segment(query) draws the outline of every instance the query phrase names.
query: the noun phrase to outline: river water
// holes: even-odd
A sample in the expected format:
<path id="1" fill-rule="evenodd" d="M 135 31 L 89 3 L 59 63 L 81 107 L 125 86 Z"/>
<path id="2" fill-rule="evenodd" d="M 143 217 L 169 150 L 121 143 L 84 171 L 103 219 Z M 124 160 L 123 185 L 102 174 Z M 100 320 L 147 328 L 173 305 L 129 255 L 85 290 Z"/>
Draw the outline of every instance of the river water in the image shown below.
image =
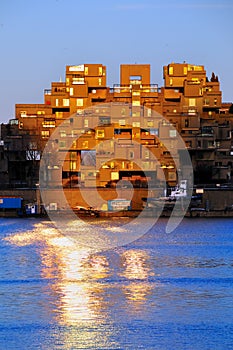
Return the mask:
<path id="1" fill-rule="evenodd" d="M 1 218 L 0 226 L 0 350 L 40 349 L 44 350 L 97 349 L 160 349 L 197 350 L 233 349 L 233 219 L 184 219 L 177 229 L 170 234 L 165 231 L 166 219 L 162 219 L 145 235 L 128 245 L 97 253 L 92 253 L 80 248 L 68 238 L 58 233 L 49 220 L 33 219 L 7 219 Z M 107 225 L 114 225 L 114 221 L 108 220 Z"/>

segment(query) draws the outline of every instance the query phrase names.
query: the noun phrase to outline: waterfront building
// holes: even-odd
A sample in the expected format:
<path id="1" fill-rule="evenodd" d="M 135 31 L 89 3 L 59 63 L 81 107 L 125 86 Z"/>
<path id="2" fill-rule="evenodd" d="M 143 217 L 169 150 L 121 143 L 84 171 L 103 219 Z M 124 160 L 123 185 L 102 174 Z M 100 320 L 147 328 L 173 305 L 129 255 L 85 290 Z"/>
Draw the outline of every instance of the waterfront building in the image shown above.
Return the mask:
<path id="1" fill-rule="evenodd" d="M 148 183 L 152 186 L 158 186 L 164 177 L 169 187 L 175 186 L 180 164 L 184 169 L 186 161 L 181 152 L 175 160 L 170 151 L 176 147 L 177 134 L 181 135 L 189 152 L 193 166 L 195 184 L 210 183 L 214 184 L 231 183 L 233 174 L 232 165 L 232 130 L 233 114 L 228 113 L 231 105 L 222 103 L 222 96 L 218 77 L 214 74 L 208 79 L 203 65 L 193 65 L 185 63 L 171 63 L 163 68 L 164 86 L 160 87 L 150 81 L 150 64 L 124 64 L 120 66 L 120 83 L 108 88 L 106 81 L 106 67 L 101 64 L 83 64 L 66 67 L 65 82 L 51 82 L 51 89 L 44 89 L 44 102 L 40 104 L 16 104 L 15 119 L 10 120 L 7 125 L 2 125 L 0 151 L 1 172 L 0 177 L 1 184 L 6 184 L 10 187 L 19 186 L 31 187 L 38 182 L 38 172 L 41 154 L 46 143 L 54 131 L 61 125 L 58 144 L 59 149 L 67 153 L 62 168 L 62 176 L 63 186 L 70 188 L 82 186 L 87 187 L 114 187 L 118 180 L 128 181 L 135 187 L 147 187 Z M 83 161 L 86 154 L 95 159 L 90 172 L 90 166 Z M 68 139 L 72 135 L 74 141 L 71 147 L 67 147 Z M 136 160 L 140 160 L 145 172 L 141 170 Z M 54 168 L 49 170 L 55 175 Z M 166 140 L 166 145 L 160 140 Z M 97 171 L 92 171 L 94 165 Z"/>

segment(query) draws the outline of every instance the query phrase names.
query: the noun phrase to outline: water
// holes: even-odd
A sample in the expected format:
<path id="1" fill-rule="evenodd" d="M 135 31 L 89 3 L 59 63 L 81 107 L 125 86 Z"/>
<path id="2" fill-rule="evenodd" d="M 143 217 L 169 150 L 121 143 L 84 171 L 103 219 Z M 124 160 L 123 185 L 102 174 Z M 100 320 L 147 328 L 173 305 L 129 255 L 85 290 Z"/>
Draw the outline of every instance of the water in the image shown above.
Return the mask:
<path id="1" fill-rule="evenodd" d="M 233 349 L 233 219 L 185 219 L 173 233 L 165 233 L 166 219 L 161 219 L 158 224 L 140 239 L 126 246 L 91 255 L 88 251 L 78 248 L 68 238 L 58 234 L 49 221 L 37 219 L 0 219 L 0 350 L 40 349 L 44 350 L 95 349 L 160 349 L 211 350 Z M 115 222 L 109 221 L 108 226 Z"/>

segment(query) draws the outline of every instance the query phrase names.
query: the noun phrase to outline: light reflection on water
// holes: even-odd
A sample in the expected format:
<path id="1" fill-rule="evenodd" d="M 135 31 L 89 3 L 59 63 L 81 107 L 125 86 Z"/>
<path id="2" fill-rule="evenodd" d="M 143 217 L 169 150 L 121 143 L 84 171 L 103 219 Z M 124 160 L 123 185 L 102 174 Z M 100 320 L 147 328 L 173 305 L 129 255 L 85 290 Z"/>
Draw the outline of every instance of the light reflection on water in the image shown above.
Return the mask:
<path id="1" fill-rule="evenodd" d="M 48 221 L 8 221 L 8 228 L 0 219 L 0 229 L 2 239 L 0 247 L 1 254 L 0 311 L 0 344 L 3 349 L 120 349 L 187 349 L 187 340 L 191 349 L 220 349 L 224 342 L 225 347 L 233 342 L 233 278 L 232 274 L 233 260 L 232 256 L 233 240 L 231 221 L 206 222 L 208 227 L 202 228 L 201 220 L 186 221 L 172 234 L 164 234 L 164 221 L 139 240 L 127 246 L 104 252 L 97 253 L 90 249 L 79 248 L 72 240 L 62 235 Z M 224 235 L 219 236 L 224 226 Z M 194 222 L 197 227 L 189 225 Z M 102 225 L 108 225 L 105 220 Z"/>

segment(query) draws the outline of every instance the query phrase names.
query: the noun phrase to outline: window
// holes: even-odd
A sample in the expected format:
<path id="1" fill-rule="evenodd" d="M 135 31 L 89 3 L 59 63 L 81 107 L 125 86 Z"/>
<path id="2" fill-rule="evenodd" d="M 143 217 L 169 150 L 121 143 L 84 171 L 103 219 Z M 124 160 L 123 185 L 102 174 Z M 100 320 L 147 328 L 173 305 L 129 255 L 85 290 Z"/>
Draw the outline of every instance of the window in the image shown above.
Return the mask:
<path id="1" fill-rule="evenodd" d="M 70 96 L 73 96 L 74 89 L 72 88 L 70 88 Z"/>
<path id="2" fill-rule="evenodd" d="M 173 75 L 174 71 L 174 70 L 173 66 L 169 66 L 169 75 Z"/>
<path id="3" fill-rule="evenodd" d="M 132 106 L 140 106 L 140 101 L 136 100 L 137 101 L 133 100 L 132 102 Z"/>
<path id="4" fill-rule="evenodd" d="M 66 137 L 66 131 L 62 130 L 60 132 L 60 137 Z"/>
<path id="5" fill-rule="evenodd" d="M 77 100 L 76 98 L 76 106 L 81 107 L 83 106 L 84 102 L 82 98 L 78 98 Z"/>
<path id="6" fill-rule="evenodd" d="M 54 128 L 55 126 L 55 121 L 53 120 L 46 120 L 42 123 L 43 127 L 51 128 Z"/>
<path id="7" fill-rule="evenodd" d="M 209 99 L 204 99 L 204 105 L 209 105 L 210 101 L 209 103 Z"/>
<path id="8" fill-rule="evenodd" d="M 98 80 L 98 84 L 101 85 L 102 85 L 102 78 L 99 78 Z"/>
<path id="9" fill-rule="evenodd" d="M 150 154 L 149 150 L 145 150 L 144 153 L 144 157 L 145 159 L 149 159 L 150 158 Z"/>
<path id="10" fill-rule="evenodd" d="M 96 137 L 99 138 L 104 138 L 105 134 L 104 130 L 97 130 L 96 133 Z"/>
<path id="11" fill-rule="evenodd" d="M 63 99 L 63 106 L 67 106 L 65 107 L 69 106 L 69 99 Z"/>
<path id="12" fill-rule="evenodd" d="M 191 148 L 192 146 L 192 141 L 185 141 L 186 146 L 187 148 Z"/>
<path id="13" fill-rule="evenodd" d="M 154 125 L 154 121 L 152 120 L 148 120 L 147 123 L 147 127 L 153 127 Z"/>
<path id="14" fill-rule="evenodd" d="M 48 130 L 42 130 L 41 133 L 42 138 L 49 138 L 50 134 Z"/>
<path id="15" fill-rule="evenodd" d="M 55 101 L 55 105 L 58 106 L 59 106 L 59 99 L 56 99 Z"/>
<path id="16" fill-rule="evenodd" d="M 189 101 L 189 106 L 194 107 L 192 106 L 196 106 L 196 99 L 194 98 L 190 98 Z"/>
<path id="17" fill-rule="evenodd" d="M 133 159 L 134 157 L 134 153 L 135 152 L 131 151 L 129 153 L 129 159 Z"/>
<path id="18" fill-rule="evenodd" d="M 59 147 L 61 148 L 65 148 L 66 146 L 66 141 L 59 141 Z"/>
<path id="19" fill-rule="evenodd" d="M 121 110 L 121 115 L 124 116 L 126 115 L 126 110 L 127 109 L 123 108 Z"/>
<path id="20" fill-rule="evenodd" d="M 140 84 L 142 79 L 142 77 L 140 76 L 130 76 L 130 83 L 133 84 Z"/>
<path id="21" fill-rule="evenodd" d="M 82 143 L 82 148 L 88 148 L 88 140 L 84 141 Z"/>
<path id="22" fill-rule="evenodd" d="M 173 84 L 173 79 L 171 77 L 169 82 L 170 86 L 174 85 Z"/>
<path id="23" fill-rule="evenodd" d="M 88 75 L 88 66 L 85 66 L 84 69 L 84 74 L 87 75 Z"/>
<path id="24" fill-rule="evenodd" d="M 184 75 L 187 75 L 187 67 L 188 66 L 184 67 L 183 71 Z"/>
<path id="25" fill-rule="evenodd" d="M 71 160 L 70 163 L 70 169 L 71 171 L 75 171 L 77 169 L 77 165 L 76 161 Z"/>
<path id="26" fill-rule="evenodd" d="M 89 120 L 88 119 L 84 119 L 84 128 L 88 128 L 89 124 Z"/>
<path id="27" fill-rule="evenodd" d="M 73 77 L 72 83 L 73 85 L 84 84 L 85 83 L 84 78 L 85 77 Z"/>
<path id="28" fill-rule="evenodd" d="M 63 112 L 61 112 L 57 111 L 55 114 L 56 118 L 63 118 Z"/>
<path id="29" fill-rule="evenodd" d="M 111 123 L 111 117 L 108 117 L 102 116 L 100 117 L 99 118 L 99 125 L 110 125 Z"/>
<path id="30" fill-rule="evenodd" d="M 120 127 L 121 126 L 125 126 L 126 125 L 126 121 L 124 119 L 120 119 L 119 122 Z"/>
<path id="31" fill-rule="evenodd" d="M 150 108 L 148 108 L 147 111 L 147 116 L 150 117 L 151 117 L 151 115 L 152 113 Z"/>
<path id="32" fill-rule="evenodd" d="M 25 111 L 20 111 L 20 116 L 23 117 L 27 117 L 27 112 Z"/>
<path id="33" fill-rule="evenodd" d="M 37 111 L 37 115 L 44 115 L 45 113 L 45 111 Z"/>
<path id="34" fill-rule="evenodd" d="M 172 137 L 176 137 L 177 133 L 177 131 L 175 130 L 169 130 L 169 136 Z"/>
<path id="35" fill-rule="evenodd" d="M 103 74 L 103 68 L 101 66 L 98 68 L 99 74 L 99 76 L 102 76 Z"/>
<path id="36" fill-rule="evenodd" d="M 140 127 L 140 122 L 133 122 L 132 125 L 134 127 Z"/>
<path id="37" fill-rule="evenodd" d="M 153 135 L 158 136 L 159 134 L 159 129 L 157 128 L 152 128 L 154 129 L 150 129 L 150 134 Z"/>

